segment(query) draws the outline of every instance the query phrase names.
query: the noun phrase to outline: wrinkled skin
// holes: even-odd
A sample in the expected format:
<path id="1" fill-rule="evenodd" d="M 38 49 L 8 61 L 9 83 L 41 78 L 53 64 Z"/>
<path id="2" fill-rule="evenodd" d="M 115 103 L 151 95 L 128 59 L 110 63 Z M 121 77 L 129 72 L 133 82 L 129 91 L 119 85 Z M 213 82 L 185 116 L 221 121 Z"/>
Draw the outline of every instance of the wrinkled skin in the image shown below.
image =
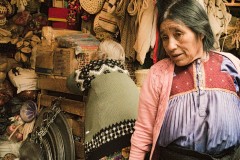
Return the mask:
<path id="1" fill-rule="evenodd" d="M 200 58 L 202 59 L 206 58 L 206 53 L 203 49 L 203 44 L 202 40 L 204 36 L 202 35 L 196 35 L 192 30 L 182 23 L 180 22 L 176 22 L 172 20 L 166 19 L 160 26 L 160 36 L 162 40 L 163 46 L 167 54 L 173 61 L 176 65 L 181 66 L 185 66 Z"/>

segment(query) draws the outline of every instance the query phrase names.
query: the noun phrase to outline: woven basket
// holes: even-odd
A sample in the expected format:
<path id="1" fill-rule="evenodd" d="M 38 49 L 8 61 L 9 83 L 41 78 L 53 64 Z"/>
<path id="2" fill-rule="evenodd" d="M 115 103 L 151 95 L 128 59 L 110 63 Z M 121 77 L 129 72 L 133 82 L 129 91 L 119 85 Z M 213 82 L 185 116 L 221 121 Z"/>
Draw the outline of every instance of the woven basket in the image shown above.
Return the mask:
<path id="1" fill-rule="evenodd" d="M 101 31 L 103 32 L 97 32 L 96 34 L 96 38 L 100 41 L 102 41 L 106 39 L 113 39 L 114 40 L 115 39 L 113 34 L 110 33 L 106 31 Z"/>
<path id="2" fill-rule="evenodd" d="M 135 71 L 136 81 L 135 82 L 137 86 L 141 87 L 146 77 L 149 70 L 150 69 L 139 69 L 141 70 L 137 70 Z"/>
<path id="3" fill-rule="evenodd" d="M 104 4 L 104 5 L 100 13 L 99 14 L 99 19 L 98 17 L 99 21 L 98 22 L 101 27 L 107 31 L 111 32 L 112 33 L 116 33 L 118 29 L 117 23 L 118 21 L 117 17 L 113 14 L 107 12 L 108 4 L 110 4 L 106 1 Z"/>
<path id="4" fill-rule="evenodd" d="M 99 18 L 100 14 L 99 13 L 95 16 L 93 24 L 93 31 L 96 33 L 103 32 L 106 30 L 102 28 L 99 24 Z"/>
<path id="5" fill-rule="evenodd" d="M 95 14 L 99 12 L 102 8 L 104 4 L 105 0 L 80 0 L 80 4 L 83 9 L 90 14 Z"/>

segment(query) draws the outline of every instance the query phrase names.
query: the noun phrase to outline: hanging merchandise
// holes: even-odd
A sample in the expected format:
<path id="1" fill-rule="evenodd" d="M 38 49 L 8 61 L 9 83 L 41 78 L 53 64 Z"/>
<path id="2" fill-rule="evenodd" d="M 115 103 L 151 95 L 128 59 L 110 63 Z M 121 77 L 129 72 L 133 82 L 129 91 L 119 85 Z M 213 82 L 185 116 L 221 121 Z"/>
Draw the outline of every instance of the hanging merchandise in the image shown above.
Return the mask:
<path id="1" fill-rule="evenodd" d="M 218 50 L 220 50 L 220 47 L 219 40 L 222 34 L 222 33 L 226 33 L 227 29 L 227 27 L 232 17 L 230 13 L 228 13 L 226 6 L 223 1 L 224 0 L 218 0 L 214 1 L 208 0 L 204 0 L 205 8 L 207 9 L 207 12 L 211 27 L 212 27 L 213 32 L 215 36 L 215 42 L 214 47 Z"/>
<path id="2" fill-rule="evenodd" d="M 101 27 L 99 24 L 99 18 L 100 14 L 97 14 L 94 19 L 93 26 L 93 31 L 95 32 L 96 36 L 97 39 L 101 41 L 105 40 L 106 39 L 115 39 L 115 36 Z"/>
<path id="3" fill-rule="evenodd" d="M 99 25 L 104 29 L 107 31 L 111 32 L 112 33 L 116 33 L 118 29 L 117 22 L 118 21 L 117 17 L 113 14 L 107 12 L 108 7 L 109 3 L 106 1 L 104 4 L 104 5 L 100 13 L 99 14 Z"/>
<path id="4" fill-rule="evenodd" d="M 81 19 L 84 21 L 89 21 L 90 19 L 90 14 L 87 12 L 83 10 L 82 14 L 81 15 Z"/>
<path id="5" fill-rule="evenodd" d="M 222 49 L 222 50 L 227 51 L 229 51 L 233 49 L 237 49 L 236 50 L 240 48 L 239 43 L 240 45 L 240 18 L 234 17 L 234 15 L 231 19 L 227 28 L 227 34 L 221 36 L 223 37 L 220 38 L 220 42 Z"/>
<path id="6" fill-rule="evenodd" d="M 156 29 L 156 25 L 154 20 L 157 15 L 156 12 L 157 7 L 156 6 L 155 2 L 154 2 L 151 0 L 143 0 L 143 4 L 139 13 L 138 14 L 138 18 L 139 28 L 138 28 L 136 40 L 134 46 L 135 51 L 136 49 L 137 55 L 137 60 L 142 64 L 144 63 L 146 56 L 147 52 L 148 53 L 152 43 L 153 43 L 153 39 L 155 39 Z"/>
<path id="7" fill-rule="evenodd" d="M 95 33 L 104 32 L 105 31 L 99 24 L 99 18 L 100 14 L 97 14 L 94 19 L 93 26 L 93 30 Z"/>
<path id="8" fill-rule="evenodd" d="M 118 0 L 109 0 L 108 3 L 107 12 L 113 14 L 114 13 L 116 9 L 116 5 Z"/>
<path id="9" fill-rule="evenodd" d="M 69 0 L 68 3 L 68 15 L 67 19 L 68 25 L 69 25 L 73 26 L 77 24 L 77 21 L 78 15 L 80 12 L 80 5 L 78 0 Z"/>
<path id="10" fill-rule="evenodd" d="M 138 0 L 134 5 L 131 5 L 133 0 L 117 0 L 119 1 L 115 4 L 116 6 L 115 13 L 118 18 L 118 24 L 121 40 L 121 44 L 125 50 L 126 56 L 130 61 L 135 60 L 136 53 L 133 47 L 136 40 L 137 29 L 138 25 L 137 20 L 138 14 L 138 10 L 140 9 L 142 2 L 142 0 Z"/>
<path id="11" fill-rule="evenodd" d="M 99 12 L 102 8 L 104 4 L 105 0 L 80 0 L 80 4 L 83 9 L 90 14 L 95 14 Z"/>
<path id="12" fill-rule="evenodd" d="M 95 15 L 90 14 L 82 8 L 81 9 L 80 17 L 81 19 L 81 28 L 80 30 L 84 33 L 91 33 L 92 31 L 92 24 L 93 18 Z"/>

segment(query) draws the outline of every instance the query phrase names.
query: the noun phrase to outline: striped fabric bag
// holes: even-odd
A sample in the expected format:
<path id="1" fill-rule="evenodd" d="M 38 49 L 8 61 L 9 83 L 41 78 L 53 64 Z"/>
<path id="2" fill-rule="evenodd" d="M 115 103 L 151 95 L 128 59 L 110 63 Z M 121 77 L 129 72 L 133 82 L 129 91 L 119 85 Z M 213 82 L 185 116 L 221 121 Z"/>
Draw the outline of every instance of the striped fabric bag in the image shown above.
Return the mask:
<path id="1" fill-rule="evenodd" d="M 112 33 L 116 33 L 118 30 L 117 21 L 117 17 L 115 15 L 108 12 L 107 11 L 109 3 L 106 1 L 104 4 L 104 5 L 100 13 L 99 14 L 99 25 L 104 29 L 107 31 L 111 32 Z"/>

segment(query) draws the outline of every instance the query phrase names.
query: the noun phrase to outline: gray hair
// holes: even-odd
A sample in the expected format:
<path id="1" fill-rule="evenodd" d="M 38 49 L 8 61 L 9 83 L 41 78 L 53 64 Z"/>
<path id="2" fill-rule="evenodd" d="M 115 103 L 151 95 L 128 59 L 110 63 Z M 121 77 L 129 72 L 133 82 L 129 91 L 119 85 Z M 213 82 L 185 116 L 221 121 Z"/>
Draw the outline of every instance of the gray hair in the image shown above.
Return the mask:
<path id="1" fill-rule="evenodd" d="M 160 26 L 163 21 L 167 19 L 174 20 L 172 21 L 183 23 L 188 27 L 197 35 L 202 35 L 204 36 L 203 41 L 203 47 L 204 51 L 208 51 L 212 49 L 214 49 L 214 41 L 215 41 L 213 32 L 211 28 L 207 13 L 199 2 L 195 0 L 176 0 L 166 8 L 162 15 L 159 18 L 158 26 Z"/>
<path id="2" fill-rule="evenodd" d="M 111 39 L 107 39 L 103 41 L 99 44 L 99 46 L 98 51 L 96 57 L 97 55 L 98 59 L 108 59 L 119 60 L 124 63 L 125 61 L 125 53 L 124 49 L 121 45 L 121 44 Z"/>

